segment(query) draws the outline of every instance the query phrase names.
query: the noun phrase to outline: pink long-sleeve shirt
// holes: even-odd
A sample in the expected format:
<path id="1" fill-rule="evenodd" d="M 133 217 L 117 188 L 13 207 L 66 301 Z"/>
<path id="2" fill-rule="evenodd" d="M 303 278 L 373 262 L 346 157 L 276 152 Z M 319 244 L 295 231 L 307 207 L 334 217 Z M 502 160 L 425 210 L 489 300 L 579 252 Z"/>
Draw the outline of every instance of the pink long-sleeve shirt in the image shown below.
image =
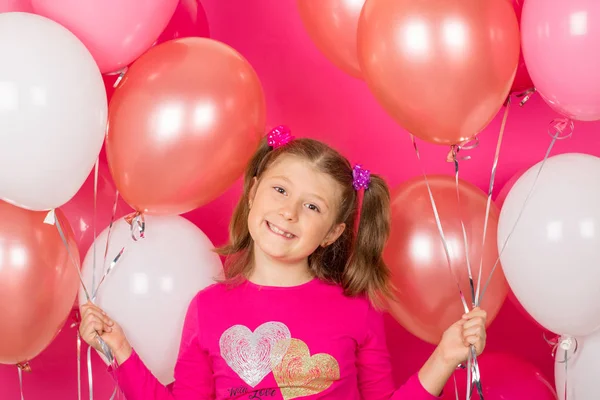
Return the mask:
<path id="1" fill-rule="evenodd" d="M 186 316 L 178 360 L 175 369 L 175 382 L 168 387 L 162 386 L 146 367 L 135 352 L 118 368 L 117 377 L 120 386 L 128 400 L 272 399 L 385 400 L 432 400 L 437 398 L 426 391 L 415 375 L 399 388 L 395 388 L 392 379 L 390 358 L 386 345 L 382 315 L 373 309 L 366 298 L 352 298 L 345 296 L 339 287 L 314 279 L 308 283 L 294 287 L 275 287 L 259 286 L 247 281 L 233 288 L 220 284 L 213 285 L 202 291 L 192 300 Z"/>

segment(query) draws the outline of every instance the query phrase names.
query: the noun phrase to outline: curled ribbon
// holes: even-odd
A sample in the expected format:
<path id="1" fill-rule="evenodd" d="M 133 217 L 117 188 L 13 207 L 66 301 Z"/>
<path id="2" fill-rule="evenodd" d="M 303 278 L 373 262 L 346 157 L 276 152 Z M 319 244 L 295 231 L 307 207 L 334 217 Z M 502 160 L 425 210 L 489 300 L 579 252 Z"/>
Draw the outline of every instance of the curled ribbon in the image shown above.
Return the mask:
<path id="1" fill-rule="evenodd" d="M 566 400 L 568 399 L 568 362 L 577 351 L 579 346 L 576 338 L 572 336 L 568 335 L 557 336 L 551 339 L 547 339 L 544 333 L 544 338 L 548 344 L 552 347 L 552 355 L 554 359 L 558 351 L 562 351 L 564 355 L 562 360 L 555 359 L 558 364 L 564 364 L 565 378 L 563 395 L 563 399 Z M 571 353 L 569 356 L 569 351 Z"/>
<path id="2" fill-rule="evenodd" d="M 520 107 L 524 106 L 537 91 L 538 90 L 534 87 L 514 95 L 518 98 L 523 98 L 520 102 Z"/>

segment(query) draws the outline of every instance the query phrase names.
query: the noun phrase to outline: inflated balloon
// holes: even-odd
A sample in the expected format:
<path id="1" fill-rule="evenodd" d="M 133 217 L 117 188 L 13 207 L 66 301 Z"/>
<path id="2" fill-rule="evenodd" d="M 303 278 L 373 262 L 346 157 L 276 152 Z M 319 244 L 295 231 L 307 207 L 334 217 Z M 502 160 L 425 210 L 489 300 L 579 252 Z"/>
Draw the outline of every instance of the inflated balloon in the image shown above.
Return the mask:
<path id="1" fill-rule="evenodd" d="M 94 241 L 94 224 L 96 221 L 96 235 L 109 226 L 113 216 L 113 212 L 116 196 L 116 189 L 112 180 L 108 167 L 105 163 L 100 163 L 98 171 L 98 182 L 96 200 L 96 217 L 94 214 L 94 188 L 95 172 L 93 170 L 81 188 L 71 200 L 60 208 L 65 215 L 71 226 L 81 255 L 84 256 Z M 115 215 L 115 221 L 131 211 L 127 205 L 119 198 Z M 104 251 L 104 245 L 96 251 Z"/>
<path id="2" fill-rule="evenodd" d="M 76 35 L 86 46 L 92 54 L 102 73 L 117 71 L 125 67 L 149 48 L 156 40 L 167 25 L 177 6 L 179 0 L 88 0 L 84 1 L 76 0 L 31 0 L 35 13 L 48 17 L 66 27 Z"/>
<path id="3" fill-rule="evenodd" d="M 122 326 L 128 339 L 152 372 L 164 385 L 173 381 L 173 372 L 179 348 L 185 315 L 189 304 L 196 293 L 212 283 L 223 272 L 219 257 L 213 251 L 213 245 L 203 232 L 192 223 L 180 216 L 146 216 L 146 226 L 145 237 L 135 242 L 131 239 L 130 225 L 122 218 L 112 228 L 108 252 L 110 260 L 125 246 L 124 254 L 98 289 L 97 305 Z M 88 252 L 83 263 L 84 282 L 91 288 L 94 256 L 92 252 Z M 100 282 L 105 270 L 103 266 L 104 254 L 96 253 L 96 285 Z M 98 244 L 106 244 L 108 229 L 97 237 Z M 87 302 L 84 294 L 80 292 L 80 304 Z"/>
<path id="4" fill-rule="evenodd" d="M 597 184 L 600 180 L 600 158 L 589 155 L 571 153 L 552 157 L 547 160 L 524 211 L 523 205 L 536 179 L 541 163 L 531 168 L 520 177 L 509 193 L 502 208 L 498 228 L 498 248 L 502 248 L 509 234 L 513 232 L 501 257 L 503 268 L 511 288 L 519 301 L 532 317 L 547 329 L 558 334 L 587 335 L 600 328 L 600 294 L 596 283 L 600 281 L 600 270 L 597 266 L 600 260 L 600 188 Z"/>
<path id="5" fill-rule="evenodd" d="M 265 100 L 261 84 L 254 70 L 240 54 L 225 44 L 207 38 L 185 38 L 171 41 L 152 48 L 131 66 L 113 96 L 109 110 L 109 126 L 106 142 L 108 162 L 117 187 L 126 202 L 139 211 L 151 214 L 177 214 L 187 212 L 216 198 L 239 177 L 256 149 L 265 129 Z"/>
<path id="6" fill-rule="evenodd" d="M 402 0 L 367 0 L 359 20 L 358 39 L 358 57 L 363 77 L 380 104 L 402 127 L 419 138 L 434 143 L 446 145 L 456 144 L 472 138 L 490 122 L 501 108 L 510 91 L 517 67 L 520 47 L 518 23 L 512 6 L 507 0 L 436 0 L 424 1 Z"/>
<path id="7" fill-rule="evenodd" d="M 486 353 L 478 357 L 481 376 L 482 390 L 485 400 L 557 400 L 553 385 L 537 367 L 515 355 L 507 353 Z M 466 371 L 462 369 L 456 372 L 456 379 L 460 399 L 466 398 Z M 456 399 L 454 380 L 450 379 L 444 390 L 443 399 L 450 400 Z"/>
<path id="8" fill-rule="evenodd" d="M 61 211 L 56 209 L 56 217 L 60 223 L 72 255 L 71 259 L 55 225 L 43 223 L 48 212 L 29 211 L 0 201 L 0 292 L 0 364 L 16 364 L 31 360 L 47 347 L 62 327 L 68 316 L 77 293 L 79 281 L 77 270 L 79 266 L 79 253 L 70 227 Z"/>
<path id="9" fill-rule="evenodd" d="M 0 156 L 0 198 L 21 207 L 36 210 L 46 210 L 61 206 L 74 196 L 89 174 L 100 152 L 106 128 L 107 108 L 105 90 L 98 67 L 87 49 L 71 32 L 53 21 L 37 15 L 24 13 L 0 13 L 0 52 L 2 59 L 0 66 Z"/>
<path id="10" fill-rule="evenodd" d="M 206 14 L 201 4 L 196 0 L 180 0 L 178 5 L 168 25 L 153 45 L 156 45 L 173 39 L 187 37 L 209 37 L 209 28 Z M 111 99 L 117 85 L 121 73 L 110 73 L 103 75 L 108 101 Z"/>
<path id="11" fill-rule="evenodd" d="M 570 348 L 567 352 L 567 362 L 565 365 L 565 350 L 562 348 L 558 348 L 555 355 L 555 376 L 556 390 L 560 395 L 559 399 L 595 399 L 598 395 L 598 372 L 600 369 L 600 332 L 596 332 L 589 336 L 576 338 L 577 342 L 571 341 Z M 564 398 L 565 388 L 565 384 L 567 388 L 567 394 Z"/>
<path id="12" fill-rule="evenodd" d="M 362 76 L 357 56 L 357 33 L 359 17 L 365 0 L 297 0 L 300 17 L 310 37 L 320 51 L 333 63 L 339 68 L 351 75 L 358 78 Z"/>
<path id="13" fill-rule="evenodd" d="M 0 13 L 15 12 L 32 12 L 31 0 L 0 0 Z"/>
<path id="14" fill-rule="evenodd" d="M 438 343 L 443 332 L 453 323 L 460 319 L 464 312 L 454 274 L 457 278 L 469 305 L 472 301 L 467 268 L 465 248 L 460 219 L 461 214 L 467 231 L 469 254 L 475 285 L 479 274 L 479 264 L 483 254 L 482 289 L 498 256 L 496 245 L 496 229 L 499 211 L 493 204 L 490 210 L 485 246 L 482 248 L 484 222 L 487 197 L 481 190 L 466 181 L 459 181 L 461 206 L 459 212 L 455 182 L 453 176 L 429 176 L 429 181 L 449 248 L 454 275 L 450 272 L 442 241 L 439 235 L 424 177 L 414 178 L 404 183 L 392 192 L 392 224 L 391 235 L 384 252 L 384 258 L 392 273 L 391 279 L 396 291 L 397 301 L 389 303 L 389 312 L 399 323 L 416 336 L 430 343 Z M 507 284 L 500 265 L 496 270 L 481 305 L 488 313 L 488 325 L 494 320 L 504 301 L 507 291 Z"/>
<path id="15" fill-rule="evenodd" d="M 538 91 L 547 103 L 556 111 L 574 120 L 593 121 L 600 120 L 600 57 L 597 50 L 600 46 L 600 2 L 593 0 L 527 0 L 524 5 L 521 25 L 524 57 L 531 77 Z"/>
<path id="16" fill-rule="evenodd" d="M 155 44 L 159 44 L 169 40 L 187 37 L 209 37 L 209 27 L 207 17 L 203 7 L 198 0 L 179 0 L 179 3 L 169 23 L 157 40 Z"/>
<path id="17" fill-rule="evenodd" d="M 519 58 L 517 71 L 511 88 L 511 92 L 518 93 L 523 92 L 527 90 L 533 89 L 534 86 L 526 66 L 525 61 L 522 50 L 521 50 L 519 54 Z M 512 4 L 519 23 L 520 24 L 522 12 L 523 4 L 525 0 L 510 0 Z"/>

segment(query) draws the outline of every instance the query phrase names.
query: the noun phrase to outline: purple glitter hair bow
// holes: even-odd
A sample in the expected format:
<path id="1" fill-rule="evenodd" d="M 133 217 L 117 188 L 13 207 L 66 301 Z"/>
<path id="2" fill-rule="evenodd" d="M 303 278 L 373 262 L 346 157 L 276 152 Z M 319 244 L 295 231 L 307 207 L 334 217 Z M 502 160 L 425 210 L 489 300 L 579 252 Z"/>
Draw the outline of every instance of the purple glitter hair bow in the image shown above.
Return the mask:
<path id="1" fill-rule="evenodd" d="M 269 133 L 267 137 L 268 144 L 274 149 L 276 149 L 287 144 L 295 138 L 291 135 L 291 131 L 287 126 L 281 125 L 272 129 Z"/>
<path id="2" fill-rule="evenodd" d="M 366 190 L 369 186 L 370 182 L 370 171 L 362 168 L 362 165 L 356 164 L 353 170 L 353 185 L 354 189 L 358 191 L 362 189 Z"/>

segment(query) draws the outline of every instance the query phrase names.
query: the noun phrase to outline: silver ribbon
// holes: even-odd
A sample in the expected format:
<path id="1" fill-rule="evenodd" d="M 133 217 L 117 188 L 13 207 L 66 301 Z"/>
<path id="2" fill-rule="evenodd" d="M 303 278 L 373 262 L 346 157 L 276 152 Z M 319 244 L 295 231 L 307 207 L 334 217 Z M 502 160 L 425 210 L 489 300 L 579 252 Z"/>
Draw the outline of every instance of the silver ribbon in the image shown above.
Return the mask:
<path id="1" fill-rule="evenodd" d="M 505 104 L 505 108 L 497 142 L 494 158 L 490 175 L 490 180 L 488 189 L 484 225 L 482 241 L 482 249 L 479 266 L 477 288 L 474 299 L 475 299 L 475 306 L 479 307 L 481 303 L 480 300 L 480 291 L 482 279 L 481 280 L 483 267 L 485 240 L 486 241 L 490 210 L 492 201 L 492 197 L 500 152 L 511 103 L 510 95 Z M 527 101 L 525 99 L 522 104 Z"/>
<path id="2" fill-rule="evenodd" d="M 460 286 L 460 282 L 453 269 L 449 248 L 443 229 L 433 194 L 426 173 L 422 164 L 420 154 L 415 137 L 411 135 L 413 146 L 426 184 L 436 223 L 437 228 L 441 238 L 449 269 L 456 283 L 465 313 L 469 313 L 469 309 L 464 294 Z M 467 380 L 468 378 L 467 389 L 467 399 L 471 398 L 473 385 L 476 386 L 481 400 L 484 400 L 480 378 L 479 366 L 475 348 L 472 344 L 468 361 Z M 457 155 L 455 153 L 454 158 L 456 169 L 456 179 L 458 179 Z M 461 217 L 461 224 L 463 224 L 463 230 L 466 245 L 466 231 Z M 458 200 L 460 201 L 460 196 L 457 189 Z M 473 288 L 472 279 L 471 277 L 471 288 Z M 468 247 L 467 250 L 467 260 L 468 258 Z M 473 298 L 474 300 L 474 291 Z"/>
<path id="3" fill-rule="evenodd" d="M 106 263 L 111 235 L 113 231 L 113 227 L 116 217 L 116 213 L 118 205 L 119 196 L 119 192 L 117 189 L 115 196 L 115 200 L 113 204 L 112 214 L 107 234 L 107 238 L 104 251 L 103 264 L 103 271 Z M 105 279 L 115 266 L 123 252 L 123 248 L 120 253 L 113 259 L 104 273 L 97 286 L 93 290 L 92 297 L 92 301 L 95 301 L 99 289 Z M 94 266 L 96 262 L 96 257 L 94 255 Z M 94 248 L 96 244 L 96 240 L 94 240 Z"/>
<path id="4" fill-rule="evenodd" d="M 555 144 L 559 140 L 563 140 L 571 137 L 574 129 L 574 124 L 572 120 L 564 118 L 553 119 L 548 129 L 548 133 L 552 139 L 548 147 L 535 177 L 532 185 L 525 199 L 517 217 L 499 252 L 498 258 L 496 260 L 488 278 L 479 297 L 479 302 L 483 299 L 492 277 L 499 263 L 501 256 L 506 248 L 508 243 L 514 232 L 533 193 L 539 178 L 544 168 L 546 162 Z"/>
<path id="5" fill-rule="evenodd" d="M 18 370 L 19 384 L 20 390 L 21 400 L 24 400 L 23 383 L 23 379 L 22 372 L 23 374 L 22 368 L 18 366 L 17 368 Z"/>
<path id="6" fill-rule="evenodd" d="M 80 282 L 86 296 L 86 300 L 91 302 L 91 298 L 82 277 L 81 272 L 79 268 L 77 263 L 74 258 L 67 240 L 59 220 L 55 214 L 55 210 L 53 209 L 48 212 L 45 219 L 44 223 L 48 224 L 55 225 L 62 241 L 66 249 L 69 256 L 74 267 L 77 271 Z M 111 350 L 105 342 L 100 336 L 101 335 L 96 331 L 96 339 L 100 346 L 102 352 L 112 365 L 115 361 Z"/>

